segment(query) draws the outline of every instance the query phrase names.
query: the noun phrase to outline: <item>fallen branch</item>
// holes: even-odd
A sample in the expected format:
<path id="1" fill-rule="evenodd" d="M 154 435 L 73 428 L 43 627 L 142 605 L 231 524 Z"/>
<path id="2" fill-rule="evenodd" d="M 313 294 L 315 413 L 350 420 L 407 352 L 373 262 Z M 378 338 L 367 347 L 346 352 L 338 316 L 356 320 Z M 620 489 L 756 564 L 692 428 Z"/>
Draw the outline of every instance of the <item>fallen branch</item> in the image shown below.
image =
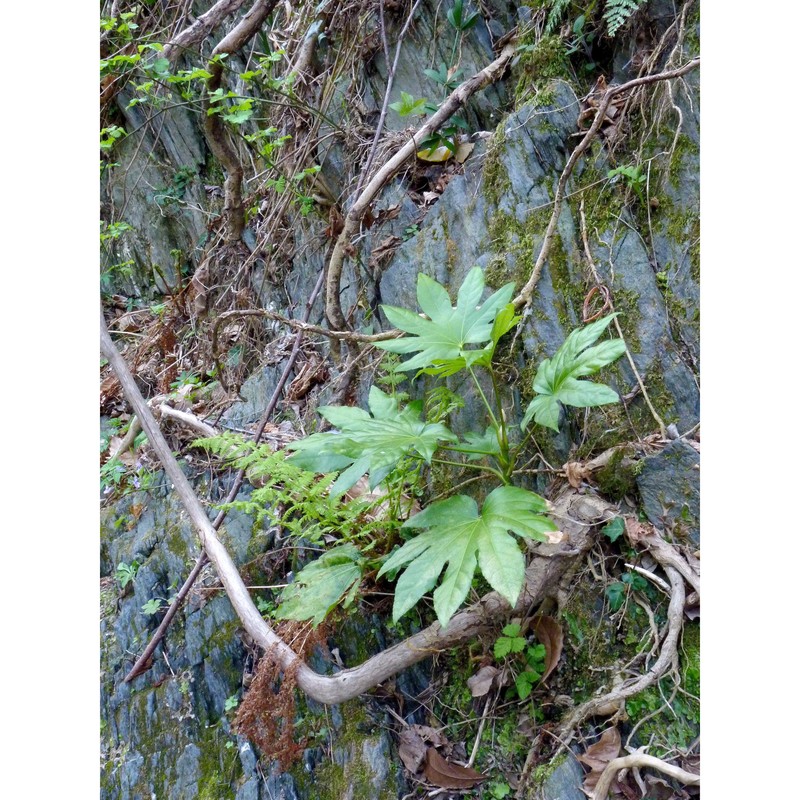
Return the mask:
<path id="1" fill-rule="evenodd" d="M 700 776 L 689 772 L 655 757 L 640 752 L 636 752 L 630 755 L 614 759 L 607 764 L 600 778 L 592 796 L 592 800 L 606 800 L 608 793 L 615 778 L 621 770 L 634 768 L 650 768 L 655 769 L 686 785 L 700 785 Z"/>
<path id="2" fill-rule="evenodd" d="M 329 322 L 335 329 L 344 330 L 349 328 L 341 308 L 340 297 L 340 285 L 344 262 L 352 238 L 357 233 L 363 216 L 375 198 L 387 183 L 418 150 L 420 142 L 433 133 L 457 111 L 475 93 L 501 77 L 515 52 L 515 45 L 507 44 L 497 59 L 456 88 L 433 115 L 409 139 L 375 174 L 352 205 L 345 218 L 343 228 L 337 239 L 329 262 L 326 289 L 326 315 Z"/>
<path id="3" fill-rule="evenodd" d="M 135 415 L 131 418 L 127 432 L 114 452 L 110 454 L 109 459 L 118 457 L 123 454 L 132 447 L 137 436 L 141 430 L 141 426 L 137 417 Z"/>
<path id="4" fill-rule="evenodd" d="M 196 431 L 201 435 L 207 437 L 216 436 L 218 432 L 216 429 L 201 420 L 193 414 L 175 409 L 164 403 L 157 407 L 161 416 L 178 421 Z"/>
<path id="5" fill-rule="evenodd" d="M 678 78 L 699 67 L 701 58 L 697 57 L 680 68 L 634 79 L 624 84 L 609 88 L 598 108 L 592 125 L 571 154 L 559 178 L 553 203 L 553 208 L 540 251 L 529 279 L 512 303 L 518 309 L 529 304 L 545 263 L 549 255 L 565 195 L 566 184 L 580 158 L 597 135 L 606 118 L 606 113 L 611 102 L 617 95 L 651 83 Z"/>
<path id="6" fill-rule="evenodd" d="M 170 605 L 164 617 L 139 658 L 124 679 L 127 683 L 150 667 L 153 652 L 165 634 L 171 622 L 203 568 L 208 562 L 209 558 L 205 548 L 201 552 L 192 570 Z M 254 436 L 254 442 L 258 443 L 275 408 L 299 353 L 303 335 L 302 331 L 297 333 L 293 347 L 278 383 L 262 416 Z M 246 469 L 240 469 L 235 476 L 233 484 L 225 500 L 226 504 L 234 501 L 244 481 Z M 323 275 L 321 274 L 306 304 L 304 315 L 304 321 L 310 317 L 311 310 L 322 287 Z M 212 526 L 214 531 L 219 529 L 228 512 L 222 509 L 216 517 Z M 127 369 L 123 359 L 120 369 Z M 101 310 L 101 323 L 104 321 Z M 112 341 L 110 345 L 116 351 Z"/>

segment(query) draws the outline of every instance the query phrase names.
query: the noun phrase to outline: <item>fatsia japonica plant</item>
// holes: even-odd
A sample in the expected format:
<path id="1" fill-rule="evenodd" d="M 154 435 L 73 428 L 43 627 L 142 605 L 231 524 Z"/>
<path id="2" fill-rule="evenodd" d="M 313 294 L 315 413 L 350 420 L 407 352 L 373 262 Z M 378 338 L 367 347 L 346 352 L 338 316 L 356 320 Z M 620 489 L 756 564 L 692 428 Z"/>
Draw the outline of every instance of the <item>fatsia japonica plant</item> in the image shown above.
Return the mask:
<path id="1" fill-rule="evenodd" d="M 486 411 L 486 429 L 459 436 L 441 420 L 425 421 L 422 401 L 371 387 L 368 409 L 326 405 L 318 410 L 335 430 L 314 434 L 290 445 L 289 463 L 314 473 L 339 473 L 329 490 L 332 497 L 342 496 L 368 475 L 369 488 L 391 494 L 403 493 L 410 479 L 426 467 L 472 469 L 496 485 L 481 503 L 467 494 L 456 494 L 433 502 L 407 519 L 399 530 L 407 539 L 384 556 L 369 557 L 351 543 L 339 544 L 300 572 L 283 594 L 278 617 L 319 621 L 339 603 L 351 604 L 366 570 L 396 581 L 392 616 L 396 622 L 433 589 L 433 607 L 443 627 L 465 601 L 478 569 L 486 581 L 513 606 L 524 584 L 525 562 L 520 540 L 557 541 L 557 527 L 549 517 L 547 500 L 514 482 L 517 461 L 537 424 L 558 431 L 561 406 L 592 407 L 620 400 L 612 388 L 584 379 L 619 358 L 626 351 L 622 339 L 598 341 L 615 315 L 609 315 L 571 333 L 555 354 L 541 363 L 533 382 L 534 395 L 517 427 L 509 421 L 493 359 L 500 339 L 521 321 L 511 302 L 515 285 L 508 283 L 481 302 L 485 289 L 483 272 L 477 266 L 467 274 L 453 306 L 447 289 L 425 274 L 418 275 L 417 299 L 424 316 L 407 309 L 383 306 L 387 320 L 407 335 L 375 344 L 384 351 L 408 357 L 394 366 L 395 373 L 427 374 L 439 379 L 465 372 Z"/>

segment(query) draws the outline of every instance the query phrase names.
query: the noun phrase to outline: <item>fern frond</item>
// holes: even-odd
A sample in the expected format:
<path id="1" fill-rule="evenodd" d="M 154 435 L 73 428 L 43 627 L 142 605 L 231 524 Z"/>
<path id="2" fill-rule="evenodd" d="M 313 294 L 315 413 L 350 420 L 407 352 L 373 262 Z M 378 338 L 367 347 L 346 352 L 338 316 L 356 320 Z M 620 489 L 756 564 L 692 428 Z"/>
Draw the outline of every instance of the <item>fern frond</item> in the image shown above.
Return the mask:
<path id="1" fill-rule="evenodd" d="M 544 36 L 551 35 L 558 27 L 565 13 L 572 0 L 552 0 L 551 8 L 548 13 L 544 29 Z"/>
<path id="2" fill-rule="evenodd" d="M 648 0 L 607 0 L 606 6 L 603 15 L 603 19 L 606 23 L 608 35 L 613 38 L 630 18 Z"/>
<path id="3" fill-rule="evenodd" d="M 401 525 L 400 521 L 386 519 L 380 508 L 385 504 L 385 497 L 367 496 L 346 501 L 330 498 L 330 488 L 338 474 L 334 472 L 321 476 L 300 468 L 287 460 L 287 454 L 282 450 L 273 451 L 268 443 L 257 445 L 237 434 L 226 432 L 218 436 L 197 440 L 193 444 L 222 459 L 235 469 L 245 469 L 249 482 L 256 487 L 248 498 L 220 505 L 220 509 L 235 510 L 253 517 L 256 525 L 261 525 L 266 519 L 270 524 L 279 526 L 290 536 L 304 539 L 314 544 L 321 544 L 332 539 L 351 541 L 355 540 L 368 541 Z"/>

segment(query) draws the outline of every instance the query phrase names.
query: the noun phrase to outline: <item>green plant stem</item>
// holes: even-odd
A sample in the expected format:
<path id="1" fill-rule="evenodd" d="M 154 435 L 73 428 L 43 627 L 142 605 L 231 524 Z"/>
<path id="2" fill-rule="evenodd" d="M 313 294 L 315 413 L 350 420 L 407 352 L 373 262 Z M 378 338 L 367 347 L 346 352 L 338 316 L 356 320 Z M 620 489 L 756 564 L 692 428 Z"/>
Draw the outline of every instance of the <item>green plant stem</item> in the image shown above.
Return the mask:
<path id="1" fill-rule="evenodd" d="M 435 458 L 433 458 L 432 463 L 447 465 L 462 468 L 470 468 L 485 472 L 489 472 L 497 477 L 502 481 L 504 485 L 507 484 L 507 481 L 502 473 L 498 470 L 486 465 L 474 464 L 467 462 L 458 462 Z"/>
<path id="2" fill-rule="evenodd" d="M 499 422 L 472 368 L 467 367 L 490 417 L 493 426 L 495 430 L 500 452 L 498 460 L 503 472 L 491 470 L 501 478 L 504 485 L 510 484 L 510 467 L 514 462 L 509 460 L 509 454 L 507 434 L 499 397 L 499 390 L 493 370 L 488 368 L 492 382 L 501 422 Z"/>
<path id="3" fill-rule="evenodd" d="M 454 42 L 449 61 L 451 67 L 456 65 L 454 61 L 459 42 L 462 35 L 457 29 Z"/>
<path id="4" fill-rule="evenodd" d="M 490 364 L 488 369 L 492 383 L 498 415 L 501 422 L 498 432 L 498 440 L 500 448 L 500 456 L 498 460 L 506 478 L 506 483 L 509 483 L 515 462 L 515 459 L 511 459 L 509 449 L 508 434 L 503 411 L 500 390 L 495 373 Z"/>
<path id="5" fill-rule="evenodd" d="M 514 449 L 513 454 L 511 457 L 512 463 L 516 464 L 519 455 L 527 443 L 529 439 L 533 439 L 533 422 L 531 422 L 528 427 L 527 431 L 519 444 Z"/>
<path id="6" fill-rule="evenodd" d="M 477 455 L 481 455 L 489 457 L 496 457 L 496 452 L 482 451 L 474 449 L 465 450 L 457 446 L 440 445 L 440 449 L 447 450 L 464 454 Z"/>
<path id="7" fill-rule="evenodd" d="M 471 366 L 468 366 L 467 368 L 471 377 L 484 404 L 490 417 L 492 423 L 498 431 L 500 426 L 495 416 L 491 406 Z M 498 443 L 500 443 L 500 439 L 498 437 Z"/>

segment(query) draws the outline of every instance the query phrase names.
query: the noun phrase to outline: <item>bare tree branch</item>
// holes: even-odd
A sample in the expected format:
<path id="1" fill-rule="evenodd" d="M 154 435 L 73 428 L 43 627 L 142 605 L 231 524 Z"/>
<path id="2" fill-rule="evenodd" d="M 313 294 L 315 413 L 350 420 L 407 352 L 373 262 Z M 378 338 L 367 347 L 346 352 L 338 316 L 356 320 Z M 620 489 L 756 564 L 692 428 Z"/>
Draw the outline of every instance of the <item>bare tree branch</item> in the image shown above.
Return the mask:
<path id="1" fill-rule="evenodd" d="M 207 11 L 200 16 L 189 26 L 183 30 L 163 47 L 162 56 L 173 62 L 187 49 L 192 48 L 200 43 L 228 17 L 235 12 L 244 4 L 244 0 L 220 0 Z"/>
<path id="2" fill-rule="evenodd" d="M 357 233 L 362 217 L 382 189 L 397 172 L 419 149 L 419 143 L 434 132 L 456 112 L 475 93 L 501 77 L 515 52 L 515 45 L 507 44 L 497 59 L 456 88 L 424 125 L 417 130 L 392 158 L 387 161 L 367 184 L 346 215 L 343 228 L 336 242 L 328 267 L 326 290 L 326 316 L 333 327 L 340 330 L 349 328 L 341 308 L 339 292 L 344 260 L 351 239 Z"/>

